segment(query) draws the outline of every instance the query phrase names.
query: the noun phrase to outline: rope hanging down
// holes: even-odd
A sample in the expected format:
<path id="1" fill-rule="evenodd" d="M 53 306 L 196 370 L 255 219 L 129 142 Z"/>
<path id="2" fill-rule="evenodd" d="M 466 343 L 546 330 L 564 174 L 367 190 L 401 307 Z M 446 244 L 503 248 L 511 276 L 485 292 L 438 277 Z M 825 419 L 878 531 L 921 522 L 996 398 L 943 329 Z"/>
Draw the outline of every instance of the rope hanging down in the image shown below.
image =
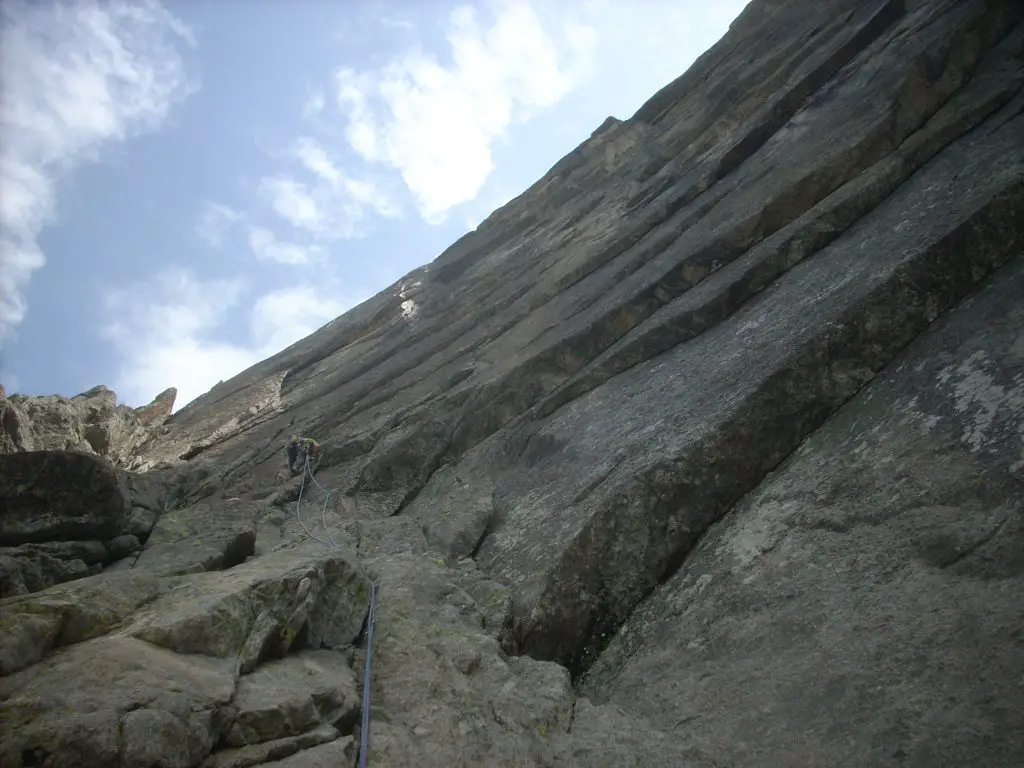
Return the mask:
<path id="1" fill-rule="evenodd" d="M 337 549 L 338 545 L 334 540 L 326 518 L 327 505 L 337 489 L 327 490 L 317 481 L 309 464 L 308 453 L 304 461 L 304 467 L 295 513 L 297 521 L 307 536 L 331 549 Z M 366 652 L 365 656 L 359 751 L 359 768 L 366 768 L 369 743 L 371 673 L 373 635 L 375 626 L 377 597 L 375 582 L 370 581 L 370 605 L 367 617 L 366 638 Z M 321 511 L 321 521 L 329 541 L 325 541 L 312 533 L 301 518 L 301 504 L 307 476 L 324 494 L 324 500 Z"/>
<path id="2" fill-rule="evenodd" d="M 367 619 L 366 642 L 366 653 L 365 657 L 360 735 L 359 758 L 359 768 L 366 768 L 369 742 L 370 711 L 371 677 L 372 645 L 376 614 L 376 584 L 371 581 L 370 607 Z"/>
<path id="3" fill-rule="evenodd" d="M 326 510 L 331 497 L 336 493 L 336 489 L 329 490 L 324 488 L 315 478 L 309 463 L 308 452 L 304 460 L 303 472 L 295 513 L 297 522 L 309 538 L 331 549 L 337 549 L 338 545 L 334 540 L 326 519 Z M 301 505 L 307 474 L 310 479 L 324 494 L 324 499 L 321 511 L 321 521 L 329 541 L 325 541 L 314 534 L 306 525 L 301 516 Z"/>

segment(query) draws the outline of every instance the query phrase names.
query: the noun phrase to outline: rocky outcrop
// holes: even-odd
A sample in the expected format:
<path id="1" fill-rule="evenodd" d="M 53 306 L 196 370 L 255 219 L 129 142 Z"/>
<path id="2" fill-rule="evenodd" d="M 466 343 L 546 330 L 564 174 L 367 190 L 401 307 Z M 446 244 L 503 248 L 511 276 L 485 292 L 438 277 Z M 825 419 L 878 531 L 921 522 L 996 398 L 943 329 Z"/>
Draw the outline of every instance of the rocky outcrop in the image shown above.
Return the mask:
<path id="1" fill-rule="evenodd" d="M 136 420 L 143 427 L 162 424 L 171 416 L 177 393 L 176 388 L 171 387 L 158 394 L 150 404 L 133 409 Z"/>
<path id="2" fill-rule="evenodd" d="M 92 453 L 102 456 L 123 467 L 140 468 L 133 461 L 138 451 L 170 417 L 177 389 L 164 390 L 151 404 L 135 409 L 117 403 L 117 394 L 103 386 L 98 386 L 71 398 L 56 396 L 33 397 L 15 394 L 7 397 L 0 393 L 0 453 L 24 451 L 62 450 Z"/>
<path id="3" fill-rule="evenodd" d="M 167 501 L 167 488 L 155 477 L 138 478 L 116 468 L 104 459 L 89 454 L 57 451 L 0 454 L 0 598 L 40 590 L 52 585 L 99 572 L 103 567 L 137 552 L 148 537 Z"/>
<path id="4" fill-rule="evenodd" d="M 288 755 L 287 737 L 315 731 L 324 742 L 338 738 L 338 727 L 351 735 L 355 692 L 345 653 L 358 637 L 368 595 L 366 576 L 342 556 L 295 551 L 276 554 L 227 572 L 189 577 L 160 577 L 143 571 L 99 577 L 5 602 L 0 662 L 5 677 L 0 681 L 0 765 L 17 765 L 198 765 L 208 759 L 215 765 L 246 765 L 245 754 Z M 294 751 L 317 736 L 305 735 L 305 742 L 293 739 Z M 319 649 L 275 661 L 304 648 Z M 309 681 L 304 698 L 300 681 Z M 261 670 L 243 678 L 260 662 Z"/>
<path id="5" fill-rule="evenodd" d="M 753 1 L 722 40 L 628 120 L 609 120 L 540 180 L 423 268 L 313 334 L 181 408 L 128 462 L 135 468 L 165 467 L 124 481 L 157 478 L 167 497 L 140 552 L 88 577 L 3 601 L 2 765 L 325 766 L 354 758 L 368 580 L 378 584 L 370 765 L 673 766 L 987 766 L 1024 764 L 1019 613 L 1024 597 L 1020 551 L 1024 458 L 1024 7 L 1014 0 Z M 283 470 L 282 441 L 294 431 L 316 436 L 326 448 L 315 479 Z M 102 678 L 115 654 L 125 658 L 125 681 L 107 689 Z"/>

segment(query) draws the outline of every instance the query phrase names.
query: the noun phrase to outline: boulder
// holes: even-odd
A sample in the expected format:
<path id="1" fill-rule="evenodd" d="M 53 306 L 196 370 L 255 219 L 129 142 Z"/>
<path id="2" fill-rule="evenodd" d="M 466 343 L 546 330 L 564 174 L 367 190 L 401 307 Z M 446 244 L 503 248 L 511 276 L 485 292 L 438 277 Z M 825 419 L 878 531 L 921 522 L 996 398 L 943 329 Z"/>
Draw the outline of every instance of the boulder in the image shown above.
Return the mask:
<path id="1" fill-rule="evenodd" d="M 110 540 L 120 534 L 131 510 L 131 500 L 128 491 L 114 467 L 102 458 L 82 453 L 59 451 L 34 451 L 26 453 L 0 454 L 0 546 L 16 546 L 22 544 L 66 540 Z"/>
<path id="2" fill-rule="evenodd" d="M 342 555 L 293 550 L 279 552 L 227 572 L 184 576 L 162 576 L 141 570 L 99 576 L 2 602 L 0 639 L 0 765 L 16 767 L 39 765 L 94 767 L 156 765 L 189 768 L 204 762 L 218 746 L 230 754 L 211 758 L 213 765 L 251 765 L 254 754 L 271 761 L 307 747 L 312 760 L 321 755 L 351 754 L 351 732 L 359 705 L 355 676 L 347 662 L 365 615 L 368 586 L 365 575 Z M 336 746 L 316 752 L 316 745 L 329 743 Z"/>
<path id="3" fill-rule="evenodd" d="M 296 655 L 268 663 L 240 679 L 233 702 L 236 712 L 233 725 L 224 740 L 230 747 L 240 747 L 285 739 L 314 731 L 323 725 L 330 725 L 335 734 L 350 734 L 358 721 L 360 701 L 356 677 L 345 656 L 337 651 L 304 651 Z"/>
<path id="4" fill-rule="evenodd" d="M 230 661 L 199 656 L 185 657 L 130 637 L 105 636 L 83 642 L 57 652 L 30 668 L 0 680 L 0 764 L 14 768 L 36 765 L 99 768 L 160 765 L 169 768 L 188 768 L 199 764 L 218 742 L 225 725 L 219 714 L 231 701 L 235 680 Z"/>
<path id="5" fill-rule="evenodd" d="M 357 640 L 366 611 L 369 587 L 365 574 L 343 554 L 299 548 L 282 550 L 221 573 L 189 575 L 177 581 L 173 591 L 148 605 L 125 630 L 128 634 L 177 652 L 233 659 L 243 673 L 249 673 L 265 660 L 282 657 L 293 647 L 344 649 Z M 165 575 L 160 571 L 138 568 L 132 570 Z"/>
<path id="6" fill-rule="evenodd" d="M 230 568 L 243 562 L 254 553 L 257 527 L 260 509 L 250 502 L 215 500 L 211 502 L 203 502 L 161 514 L 147 537 L 145 547 L 133 564 L 137 568 L 145 568 L 169 575 Z M 145 516 L 133 513 L 127 526 L 134 530 L 145 529 Z"/>

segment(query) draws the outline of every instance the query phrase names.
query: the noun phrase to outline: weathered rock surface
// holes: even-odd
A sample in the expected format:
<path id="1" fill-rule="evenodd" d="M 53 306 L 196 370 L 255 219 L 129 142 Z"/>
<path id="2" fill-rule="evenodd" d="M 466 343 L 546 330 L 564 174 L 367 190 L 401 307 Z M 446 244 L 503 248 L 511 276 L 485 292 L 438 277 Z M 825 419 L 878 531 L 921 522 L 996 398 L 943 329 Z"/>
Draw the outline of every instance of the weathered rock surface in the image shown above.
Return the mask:
<path id="1" fill-rule="evenodd" d="M 137 551 L 148 536 L 167 500 L 167 487 L 156 477 L 138 477 L 116 468 L 105 459 L 86 453 L 55 451 L 34 451 L 0 454 L 0 597 L 37 591 L 52 585 L 89 575 Z"/>
<path id="2" fill-rule="evenodd" d="M 164 391 L 149 405 L 134 409 L 117 403 L 117 394 L 103 386 L 98 386 L 71 398 L 56 396 L 33 397 L 15 394 L 8 397 L 0 393 L 0 453 L 23 451 L 64 450 L 99 454 L 121 466 L 139 468 L 133 462 L 140 447 L 155 435 L 170 416 L 177 392 L 173 387 Z"/>
<path id="3" fill-rule="evenodd" d="M 115 468 L 106 461 L 86 454 L 56 451 L 0 454 L 0 544 L 9 546 L 55 540 L 107 540 L 119 535 L 132 506 L 129 492 Z"/>
<path id="4" fill-rule="evenodd" d="M 233 702 L 236 709 L 235 722 L 227 734 L 226 741 L 230 746 L 239 747 L 297 736 L 326 723 L 339 730 L 351 732 L 358 719 L 360 698 L 357 688 L 355 674 L 342 654 L 330 651 L 308 651 L 266 665 L 240 680 Z"/>
<path id="5" fill-rule="evenodd" d="M 1024 8 L 1018 0 L 753 0 L 719 43 L 627 120 L 610 119 L 534 185 L 429 264 L 310 336 L 189 403 L 124 461 L 148 473 L 120 476 L 133 490 L 116 534 L 80 538 L 117 551 L 142 550 L 86 577 L 0 604 L 3 765 L 315 766 L 354 760 L 368 577 L 378 582 L 369 757 L 371 766 L 841 766 L 981 767 L 1024 764 L 1017 735 L 1024 727 L 1021 536 L 1024 466 Z M 282 441 L 298 430 L 326 446 L 315 482 L 282 474 Z M 115 650 L 134 660 L 159 672 L 129 692 L 97 684 Z M 59 678 L 94 686 L 91 692 L 50 689 Z M 37 560 L 68 551 L 42 539 Z"/>
<path id="6" fill-rule="evenodd" d="M 258 509 L 251 504 L 239 501 L 216 506 L 203 502 L 181 509 L 163 513 L 152 530 L 145 547 L 134 561 L 133 566 L 154 569 L 166 574 L 179 574 L 228 568 L 237 565 L 254 553 Z"/>
<path id="7" fill-rule="evenodd" d="M 645 715 L 664 728 L 680 722 L 729 766 L 883 765 L 893 761 L 916 765 L 1024 765 L 1024 742 L 1009 735 L 1024 732 L 1021 683 L 1024 660 L 1021 613 L 1024 602 L 1024 333 L 1024 252 L 987 287 L 934 325 L 704 537 L 684 568 L 642 603 L 588 675 L 583 692 Z M 799 722 L 804 738 L 794 742 L 790 724 Z"/>
<path id="8" fill-rule="evenodd" d="M 4 677 L 0 682 L 0 766 L 196 766 L 209 758 L 217 765 L 245 765 L 245 756 L 235 751 L 223 759 L 209 756 L 219 746 L 234 747 L 278 740 L 263 753 L 265 758 L 289 753 L 279 739 L 291 736 L 296 749 L 350 735 L 360 700 L 345 653 L 358 638 L 370 593 L 366 576 L 343 555 L 290 550 L 276 553 L 226 572 L 179 577 L 158 576 L 144 570 L 102 576 L 5 601 L 0 656 Z M 276 663 L 294 649 L 301 653 Z"/>

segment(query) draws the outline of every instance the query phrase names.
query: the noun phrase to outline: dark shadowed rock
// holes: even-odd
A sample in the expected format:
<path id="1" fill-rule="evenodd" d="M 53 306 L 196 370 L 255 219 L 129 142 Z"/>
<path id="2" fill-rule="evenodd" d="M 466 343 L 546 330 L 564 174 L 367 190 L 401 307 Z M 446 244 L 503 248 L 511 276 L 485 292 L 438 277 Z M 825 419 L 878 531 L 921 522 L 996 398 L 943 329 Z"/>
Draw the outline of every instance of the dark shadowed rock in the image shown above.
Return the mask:
<path id="1" fill-rule="evenodd" d="M 109 554 L 109 558 L 114 561 L 122 559 L 140 550 L 142 545 L 136 536 L 129 534 L 124 534 L 113 539 L 107 543 L 107 549 Z"/>
<path id="2" fill-rule="evenodd" d="M 36 451 L 29 453 L 0 454 L 0 545 L 9 546 L 66 539 L 83 540 L 109 540 L 119 535 L 131 509 L 131 501 L 128 491 L 114 467 L 102 458 L 80 453 L 56 451 Z"/>
<path id="3" fill-rule="evenodd" d="M 16 547 L 0 549 L 0 598 L 36 591 L 97 572 L 105 563 L 123 556 L 98 541 L 65 541 L 23 545 Z"/>

